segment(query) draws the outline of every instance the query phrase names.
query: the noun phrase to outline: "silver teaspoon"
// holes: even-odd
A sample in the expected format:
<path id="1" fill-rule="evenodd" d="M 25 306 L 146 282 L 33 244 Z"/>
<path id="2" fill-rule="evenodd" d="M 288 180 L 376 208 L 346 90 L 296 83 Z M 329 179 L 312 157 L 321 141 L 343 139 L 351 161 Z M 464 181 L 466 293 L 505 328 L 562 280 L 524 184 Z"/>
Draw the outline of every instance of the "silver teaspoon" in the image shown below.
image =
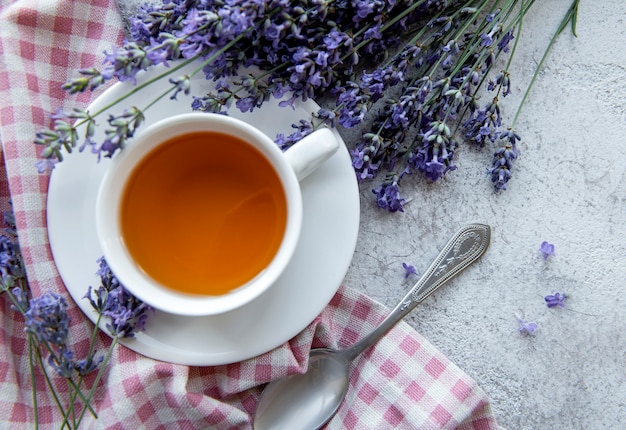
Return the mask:
<path id="1" fill-rule="evenodd" d="M 490 241 L 491 230 L 489 226 L 481 224 L 470 224 L 458 231 L 451 239 L 415 285 L 374 331 L 350 347 L 342 350 L 324 349 L 312 349 L 310 353 L 309 366 L 306 373 L 286 377 L 269 383 L 264 390 L 258 403 L 254 419 L 254 430 L 277 429 L 317 429 L 326 423 L 336 413 L 346 394 L 349 384 L 349 369 L 351 362 L 365 350 L 376 342 L 416 306 L 443 284 L 477 260 L 486 250 Z"/>

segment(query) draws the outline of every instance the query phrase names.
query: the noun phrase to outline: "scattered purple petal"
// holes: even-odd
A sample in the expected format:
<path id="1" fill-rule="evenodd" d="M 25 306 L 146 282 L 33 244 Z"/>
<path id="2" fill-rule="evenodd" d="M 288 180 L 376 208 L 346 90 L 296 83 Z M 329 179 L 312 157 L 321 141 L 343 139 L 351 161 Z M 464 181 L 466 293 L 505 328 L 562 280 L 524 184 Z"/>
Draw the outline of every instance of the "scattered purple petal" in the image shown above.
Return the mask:
<path id="1" fill-rule="evenodd" d="M 557 307 L 557 306 L 563 308 L 565 307 L 565 301 L 567 297 L 567 295 L 563 293 L 563 294 L 556 292 L 556 293 L 552 295 L 548 295 L 544 297 L 546 303 L 549 309 L 550 308 Z"/>
<path id="2" fill-rule="evenodd" d="M 519 316 L 515 317 L 517 318 L 519 325 L 518 331 L 523 334 L 533 335 L 536 330 L 538 326 L 538 324 L 534 322 L 526 321 L 520 317 Z"/>
<path id="3" fill-rule="evenodd" d="M 404 278 L 406 279 L 410 277 L 412 275 L 417 275 L 417 271 L 415 267 L 412 265 L 411 265 L 404 262 L 401 264 L 405 271 Z"/>
<path id="4" fill-rule="evenodd" d="M 544 260 L 547 260 L 549 256 L 551 256 L 555 257 L 556 255 L 554 251 L 555 251 L 555 247 L 554 245 L 547 242 L 548 241 L 543 241 L 539 250 L 542 254 Z"/>

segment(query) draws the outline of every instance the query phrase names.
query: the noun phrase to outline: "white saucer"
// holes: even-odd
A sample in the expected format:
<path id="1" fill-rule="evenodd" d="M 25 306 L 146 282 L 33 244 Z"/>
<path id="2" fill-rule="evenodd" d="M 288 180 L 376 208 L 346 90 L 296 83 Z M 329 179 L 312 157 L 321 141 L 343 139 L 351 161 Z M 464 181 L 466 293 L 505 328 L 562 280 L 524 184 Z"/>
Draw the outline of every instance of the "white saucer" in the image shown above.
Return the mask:
<path id="1" fill-rule="evenodd" d="M 185 317 L 159 312 L 152 315 L 144 332 L 122 344 L 143 355 L 166 362 L 201 366 L 233 363 L 259 355 L 283 344 L 302 330 L 321 312 L 335 294 L 347 271 L 355 249 L 359 223 L 359 197 L 356 179 L 348 151 L 344 143 L 335 155 L 319 169 L 301 183 L 304 203 L 304 217 L 301 241 L 287 270 L 270 290 L 250 304 L 225 314 L 203 317 Z M 110 160 L 105 158 L 98 164 L 96 155 L 86 152 L 71 154 L 54 169 L 50 182 L 47 209 L 48 229 L 52 252 L 60 274 L 68 291 L 82 310 L 92 321 L 96 321 L 96 314 L 84 296 L 89 286 L 99 287 L 97 259 L 102 255 L 97 239 L 94 221 L 95 201 L 99 184 Z M 243 114 L 235 108 L 230 114 L 251 123 L 274 138 L 277 132 L 292 133 L 291 124 L 307 118 L 320 107 L 310 100 L 305 103 L 296 103 L 295 109 L 278 107 L 276 101 L 268 102 L 262 109 Z M 165 97 L 146 112 L 146 125 L 171 115 L 190 111 L 191 98 L 180 95 L 177 102 Z M 164 87 L 157 83 L 133 95 L 110 112 L 118 114 L 123 107 L 135 105 L 142 109 Z M 116 84 L 100 96 L 89 108 L 92 113 L 134 88 L 126 84 Z M 192 82 L 192 94 L 202 94 L 213 85 L 200 76 Z M 156 75 L 158 70 L 150 70 L 138 80 L 144 81 Z M 103 129 L 107 117 L 106 113 L 97 119 Z M 178 76 L 191 70 L 190 66 L 173 76 Z M 155 232 L 167 240 L 168 232 Z"/>

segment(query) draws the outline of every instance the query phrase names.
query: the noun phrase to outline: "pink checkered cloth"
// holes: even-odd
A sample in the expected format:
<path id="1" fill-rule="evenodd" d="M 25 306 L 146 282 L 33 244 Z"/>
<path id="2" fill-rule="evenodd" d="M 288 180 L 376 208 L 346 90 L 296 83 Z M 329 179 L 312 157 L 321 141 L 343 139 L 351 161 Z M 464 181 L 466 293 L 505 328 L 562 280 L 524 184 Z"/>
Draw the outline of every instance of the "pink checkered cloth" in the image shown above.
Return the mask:
<path id="1" fill-rule="evenodd" d="M 104 51 L 123 41 L 123 21 L 113 0 L 0 0 L 0 137 L 3 147 L 0 177 L 0 210 L 7 210 L 11 196 L 30 285 L 35 296 L 50 290 L 64 295 L 70 304 L 71 337 L 78 352 L 85 349 L 92 326 L 69 296 L 57 271 L 49 247 L 46 224 L 46 198 L 49 177 L 36 173 L 37 149 L 32 142 L 37 130 L 51 125 L 49 115 L 60 107 L 87 106 L 93 94 L 69 98 L 60 88 L 73 70 L 101 64 Z M 117 347 L 94 398 L 94 405 L 99 417 L 97 421 L 88 416 L 81 428 L 150 429 L 251 428 L 251 419 L 264 382 L 306 369 L 309 349 L 321 346 L 344 347 L 366 334 L 383 319 L 388 310 L 352 289 L 342 286 L 326 309 L 303 332 L 287 343 L 260 356 L 235 364 L 211 367 L 191 367 L 161 362 L 144 357 L 122 346 Z M 476 383 L 406 324 L 400 323 L 374 347 L 360 357 L 353 366 L 349 393 L 338 413 L 327 425 L 327 429 L 379 429 L 383 428 L 432 429 L 497 429 L 488 399 Z M 27 349 L 22 318 L 10 308 L 4 295 L 0 300 L 0 420 L 2 428 L 28 428 L 34 419 Z M 39 419 L 42 428 L 58 428 L 61 418 L 41 379 L 38 384 Z M 98 348 L 106 349 L 111 340 L 102 333 L 98 339 Z"/>

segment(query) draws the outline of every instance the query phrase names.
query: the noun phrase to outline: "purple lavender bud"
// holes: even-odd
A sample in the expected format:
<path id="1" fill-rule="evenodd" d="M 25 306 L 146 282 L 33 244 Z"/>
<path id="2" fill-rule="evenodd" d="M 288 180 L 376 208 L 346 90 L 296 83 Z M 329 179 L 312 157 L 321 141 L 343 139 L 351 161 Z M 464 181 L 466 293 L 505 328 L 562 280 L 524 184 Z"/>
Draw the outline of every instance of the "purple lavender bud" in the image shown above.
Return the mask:
<path id="1" fill-rule="evenodd" d="M 135 333 L 143 331 L 147 320 L 150 314 L 154 313 L 154 309 L 136 298 L 123 287 L 119 282 L 110 269 L 104 258 L 98 259 L 99 267 L 97 273 L 101 279 L 101 284 L 97 289 L 89 288 L 87 293 L 84 298 L 87 298 L 94 309 L 103 316 L 110 320 L 105 326 L 113 336 L 124 337 L 134 337 Z"/>
<path id="2" fill-rule="evenodd" d="M 538 327 L 538 324 L 534 322 L 528 322 L 519 317 L 517 317 L 518 322 L 519 326 L 518 331 L 523 334 L 533 335 Z"/>
<path id="3" fill-rule="evenodd" d="M 541 245 L 539 250 L 544 260 L 547 260 L 549 256 L 555 257 L 556 256 L 555 251 L 555 246 L 546 241 L 542 241 Z"/>
<path id="4" fill-rule="evenodd" d="M 58 294 L 51 292 L 46 292 L 42 296 L 31 299 L 29 307 L 25 314 L 26 331 L 35 335 L 40 342 L 45 342 L 60 347 L 64 347 L 67 343 L 69 332 L 69 319 L 67 313 L 67 303 L 63 297 Z"/>
<path id="5" fill-rule="evenodd" d="M 492 182 L 494 183 L 494 191 L 498 192 L 499 191 L 506 190 L 506 184 L 511 178 L 511 169 L 514 160 L 518 157 L 518 153 L 515 147 L 509 143 L 506 143 L 504 147 L 499 148 L 494 154 L 492 166 L 487 172 L 491 175 Z"/>
<path id="6" fill-rule="evenodd" d="M 379 208 L 388 210 L 391 212 L 396 212 L 398 211 L 403 212 L 403 206 L 405 202 L 405 199 L 401 198 L 397 182 L 393 182 L 389 183 L 384 183 L 379 187 L 371 191 L 376 195 L 377 204 Z"/>
<path id="7" fill-rule="evenodd" d="M 565 306 L 565 301 L 567 297 L 567 295 L 563 293 L 563 294 L 556 292 L 556 293 L 552 295 L 548 295 L 544 297 L 546 304 L 548 308 L 559 307 L 564 308 Z"/>
<path id="8" fill-rule="evenodd" d="M 405 271 L 404 276 L 405 279 L 409 278 L 412 275 L 416 275 L 417 273 L 417 271 L 415 267 L 414 266 L 404 262 L 401 264 Z"/>

